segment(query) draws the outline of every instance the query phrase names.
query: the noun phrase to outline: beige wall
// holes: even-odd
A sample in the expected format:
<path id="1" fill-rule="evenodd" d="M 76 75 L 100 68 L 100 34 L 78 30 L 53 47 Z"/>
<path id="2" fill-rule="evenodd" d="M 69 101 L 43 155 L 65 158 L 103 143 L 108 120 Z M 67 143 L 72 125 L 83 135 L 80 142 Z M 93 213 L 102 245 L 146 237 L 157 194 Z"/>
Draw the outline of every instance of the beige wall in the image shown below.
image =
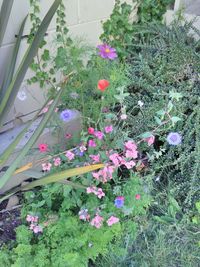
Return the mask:
<path id="1" fill-rule="evenodd" d="M 66 7 L 66 15 L 67 23 L 71 36 L 83 36 L 90 44 L 95 45 L 99 42 L 99 36 L 102 32 L 102 26 L 101 22 L 107 19 L 110 15 L 113 9 L 115 0 L 63 0 Z M 3 45 L 0 49 L 0 85 L 3 76 L 7 60 L 12 50 L 15 40 L 15 35 L 18 32 L 19 26 L 23 19 L 29 11 L 29 0 L 14 0 L 11 16 L 10 16 L 8 28 L 3 41 Z M 6 119 L 6 123 L 14 118 L 33 111 L 41 107 L 45 97 L 45 90 L 40 89 L 37 85 L 27 86 L 26 79 L 31 77 L 32 73 L 29 69 L 19 92 L 25 94 L 25 100 L 21 100 L 17 97 L 14 105 Z M 53 0 L 40 0 L 41 6 L 41 16 L 43 17 L 53 2 Z M 49 40 L 49 45 L 51 44 L 53 34 L 55 31 L 55 15 L 49 27 L 47 40 Z M 22 40 L 18 61 L 19 63 L 27 48 L 26 40 Z M 32 114 L 21 117 L 22 123 L 32 118 L 34 114 Z M 28 34 L 30 29 L 30 21 L 28 20 L 26 24 L 24 34 Z M 4 129 L 9 128 L 14 126 L 14 122 L 10 122 Z M 127 0 L 126 3 L 132 3 L 132 0 Z M 0 4 L 1 6 L 2 0 L 0 0 Z"/>

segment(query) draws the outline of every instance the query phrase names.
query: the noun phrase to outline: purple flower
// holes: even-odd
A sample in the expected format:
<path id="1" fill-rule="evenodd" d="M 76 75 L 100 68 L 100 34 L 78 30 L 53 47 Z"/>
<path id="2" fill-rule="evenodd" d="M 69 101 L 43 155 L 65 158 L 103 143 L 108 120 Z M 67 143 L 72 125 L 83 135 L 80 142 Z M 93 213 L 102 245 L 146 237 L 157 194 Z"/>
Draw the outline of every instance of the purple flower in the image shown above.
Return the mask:
<path id="1" fill-rule="evenodd" d="M 72 110 L 66 109 L 64 110 L 60 113 L 60 119 L 64 121 L 65 122 L 69 121 L 69 119 L 70 121 L 73 116 L 74 115 Z"/>
<path id="2" fill-rule="evenodd" d="M 97 47 L 99 50 L 99 54 L 102 58 L 106 58 L 111 60 L 115 60 L 113 59 L 117 58 L 116 49 L 106 44 L 101 44 L 103 45 L 98 45 Z"/>
<path id="3" fill-rule="evenodd" d="M 114 202 L 115 206 L 118 208 L 122 208 L 124 204 L 124 197 L 123 196 L 120 196 L 116 197 L 116 198 Z"/>
<path id="4" fill-rule="evenodd" d="M 174 145 L 175 146 L 180 144 L 182 140 L 182 136 L 178 133 L 176 132 L 173 132 L 169 133 L 167 137 L 167 141 L 170 145 Z"/>

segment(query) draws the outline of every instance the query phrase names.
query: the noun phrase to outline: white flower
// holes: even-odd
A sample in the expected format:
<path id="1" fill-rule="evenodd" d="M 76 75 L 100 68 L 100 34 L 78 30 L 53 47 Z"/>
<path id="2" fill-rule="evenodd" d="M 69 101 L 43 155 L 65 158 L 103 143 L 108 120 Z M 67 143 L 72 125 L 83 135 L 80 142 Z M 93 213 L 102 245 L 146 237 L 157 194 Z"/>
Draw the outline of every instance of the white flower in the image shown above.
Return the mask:
<path id="1" fill-rule="evenodd" d="M 138 103 L 138 104 L 141 108 L 144 104 L 143 102 L 139 100 Z"/>
<path id="2" fill-rule="evenodd" d="M 26 92 L 22 90 L 18 92 L 17 97 L 19 100 L 24 101 L 27 97 Z"/>

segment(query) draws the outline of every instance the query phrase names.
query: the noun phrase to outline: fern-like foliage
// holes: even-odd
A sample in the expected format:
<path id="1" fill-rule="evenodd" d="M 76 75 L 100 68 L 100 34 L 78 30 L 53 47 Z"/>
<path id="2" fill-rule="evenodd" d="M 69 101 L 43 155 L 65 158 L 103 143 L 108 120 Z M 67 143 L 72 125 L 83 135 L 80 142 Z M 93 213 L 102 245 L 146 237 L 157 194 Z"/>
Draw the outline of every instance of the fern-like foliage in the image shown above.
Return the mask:
<path id="1" fill-rule="evenodd" d="M 132 137 L 136 137 L 144 131 L 150 131 L 156 123 L 154 118 L 156 111 L 164 107 L 171 91 L 179 93 L 184 97 L 176 105 L 176 113 L 182 117 L 182 121 L 177 123 L 175 127 L 170 128 L 166 127 L 163 128 L 162 136 L 157 136 L 154 149 L 158 150 L 162 148 L 166 151 L 161 157 L 151 162 L 151 167 L 154 172 L 156 177 L 159 176 L 164 189 L 170 191 L 182 205 L 183 209 L 186 210 L 193 205 L 200 195 L 199 180 L 200 182 L 200 78 L 200 41 L 192 36 L 193 32 L 200 38 L 200 32 L 193 27 L 193 22 L 185 23 L 184 27 L 176 22 L 169 27 L 162 25 L 148 25 L 148 27 L 141 27 L 135 37 L 135 40 L 141 40 L 139 44 L 137 42 L 133 43 L 131 55 L 129 59 L 130 69 L 129 76 L 132 81 L 132 85 L 128 88 L 131 94 L 131 98 L 127 100 L 130 116 L 130 127 L 132 127 Z M 178 132 L 183 136 L 182 144 L 176 147 L 170 146 L 166 141 L 166 137 L 169 132 Z M 144 106 L 141 112 L 139 108 L 131 108 L 137 105 L 138 100 L 144 101 Z"/>

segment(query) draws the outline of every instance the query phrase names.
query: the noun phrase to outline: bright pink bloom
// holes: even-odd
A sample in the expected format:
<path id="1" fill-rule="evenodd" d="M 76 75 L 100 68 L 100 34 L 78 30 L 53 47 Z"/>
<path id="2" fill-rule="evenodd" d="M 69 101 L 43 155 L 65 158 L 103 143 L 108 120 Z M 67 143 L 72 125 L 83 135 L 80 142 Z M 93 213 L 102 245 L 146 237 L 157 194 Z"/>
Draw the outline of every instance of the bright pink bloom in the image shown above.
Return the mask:
<path id="1" fill-rule="evenodd" d="M 53 159 L 54 163 L 54 166 L 60 166 L 61 164 L 61 159 L 62 158 L 58 157 Z"/>
<path id="2" fill-rule="evenodd" d="M 52 166 L 52 164 L 50 163 L 43 163 L 42 166 L 43 171 L 50 171 Z"/>
<path id="3" fill-rule="evenodd" d="M 102 58 L 107 59 L 113 60 L 118 57 L 117 56 L 116 50 L 117 49 L 113 48 L 107 44 L 103 43 L 105 44 L 98 45 L 97 47 L 99 50 L 99 54 Z"/>
<path id="4" fill-rule="evenodd" d="M 141 196 L 140 194 L 136 194 L 135 197 L 136 200 L 140 200 Z"/>
<path id="5" fill-rule="evenodd" d="M 138 151 L 134 150 L 133 151 L 129 150 L 127 150 L 125 155 L 126 155 L 127 158 L 131 158 L 136 159 L 138 155 Z"/>
<path id="6" fill-rule="evenodd" d="M 42 153 L 47 151 L 48 147 L 48 145 L 44 143 L 42 143 L 38 145 L 38 147 L 40 151 L 41 153 L 42 151 Z"/>
<path id="7" fill-rule="evenodd" d="M 133 158 L 133 159 L 137 158 L 138 155 L 137 146 L 133 141 L 129 141 L 125 143 L 125 147 L 126 151 L 125 156 L 128 158 Z"/>
<path id="8" fill-rule="evenodd" d="M 38 217 L 38 216 L 27 215 L 26 220 L 28 222 L 33 222 L 37 223 L 39 218 Z"/>
<path id="9" fill-rule="evenodd" d="M 109 226 L 113 226 L 111 225 L 115 224 L 119 222 L 119 218 L 112 216 L 107 220 L 108 227 Z"/>
<path id="10" fill-rule="evenodd" d="M 145 140 L 148 144 L 148 146 L 151 146 L 155 141 L 155 135 L 154 137 L 153 135 L 149 137 L 144 139 L 144 142 Z"/>
<path id="11" fill-rule="evenodd" d="M 94 134 L 94 136 L 100 140 L 102 140 L 104 136 L 104 134 L 100 131 L 95 131 Z"/>
<path id="12" fill-rule="evenodd" d="M 96 192 L 96 187 L 94 186 L 90 186 L 89 188 L 88 186 L 86 190 L 87 194 L 88 194 Z"/>
<path id="13" fill-rule="evenodd" d="M 102 226 L 103 221 L 103 217 L 102 217 L 97 214 L 96 215 L 92 220 L 90 223 L 90 224 L 98 229 Z"/>
<path id="14" fill-rule="evenodd" d="M 88 157 L 92 158 L 93 162 L 93 163 L 97 163 L 100 162 L 100 155 L 98 154 L 96 155 L 91 155 Z"/>
<path id="15" fill-rule="evenodd" d="M 107 126 L 105 128 L 105 133 L 111 133 L 113 130 L 113 126 L 111 125 Z"/>
<path id="16" fill-rule="evenodd" d="M 87 194 L 93 193 L 94 194 L 99 198 L 101 199 L 101 198 L 105 196 L 105 194 L 102 189 L 103 188 L 98 188 L 94 186 L 90 186 L 92 187 L 88 187 L 86 190 Z"/>
<path id="17" fill-rule="evenodd" d="M 68 159 L 69 161 L 70 159 L 70 161 L 74 159 L 75 155 L 73 152 L 69 151 L 67 151 L 65 155 Z"/>
<path id="18" fill-rule="evenodd" d="M 126 169 L 131 169 L 132 168 L 136 165 L 134 161 L 132 160 L 128 162 L 125 162 L 124 165 L 128 168 Z"/>
<path id="19" fill-rule="evenodd" d="M 94 140 L 92 139 L 91 138 L 88 142 L 88 146 L 91 147 L 96 147 L 96 144 Z"/>
<path id="20" fill-rule="evenodd" d="M 100 91 L 104 92 L 102 91 L 106 91 L 104 90 L 110 85 L 109 81 L 108 81 L 104 79 L 100 80 L 99 79 L 97 87 Z"/>
<path id="21" fill-rule="evenodd" d="M 91 127 L 89 127 L 88 130 L 88 134 L 89 134 L 93 135 L 95 131 L 95 129 Z"/>

